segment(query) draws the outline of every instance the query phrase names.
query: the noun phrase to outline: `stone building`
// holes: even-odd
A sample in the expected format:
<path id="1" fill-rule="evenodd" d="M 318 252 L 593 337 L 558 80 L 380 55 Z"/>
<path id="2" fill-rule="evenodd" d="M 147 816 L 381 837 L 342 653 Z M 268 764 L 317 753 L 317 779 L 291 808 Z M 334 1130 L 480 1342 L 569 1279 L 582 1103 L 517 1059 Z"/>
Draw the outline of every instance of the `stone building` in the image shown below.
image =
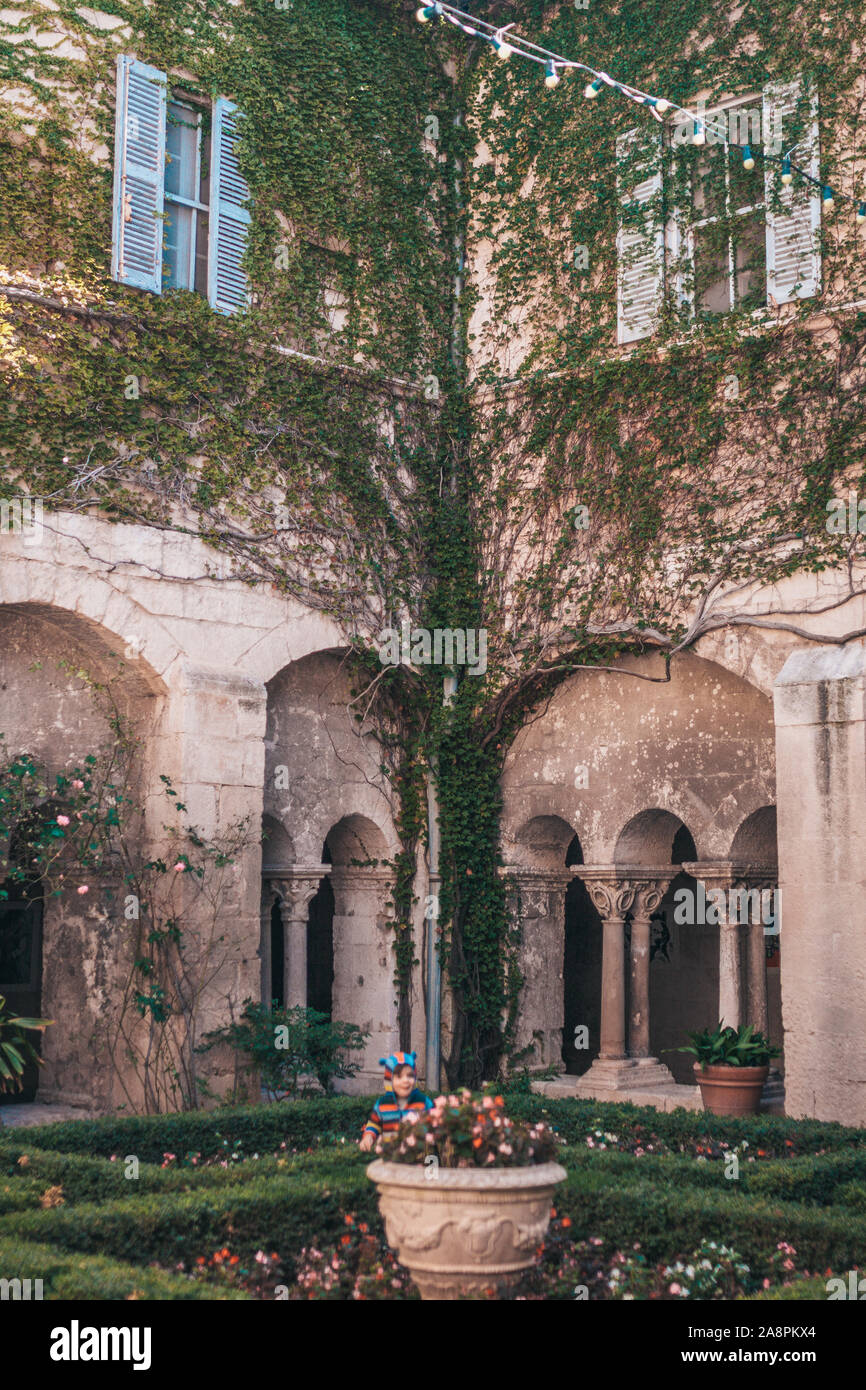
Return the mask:
<path id="1" fill-rule="evenodd" d="M 709 632 L 675 660 L 665 684 L 661 654 L 622 657 L 616 670 L 576 670 L 513 741 L 503 771 L 502 855 L 525 975 L 516 1040 L 538 1070 L 559 1073 L 551 1092 L 653 1098 L 659 1105 L 696 1104 L 689 1064 L 677 1051 L 688 1030 L 716 1022 L 754 1022 L 785 1049 L 767 1096 L 791 1114 L 866 1124 L 866 659 L 864 598 L 847 567 L 819 573 L 798 572 L 730 599 L 738 623 Z M 201 1034 L 248 998 L 313 1005 L 371 1030 L 353 1090 L 375 1089 L 379 1057 L 398 1043 L 393 957 L 392 863 L 399 849 L 398 812 L 375 728 L 357 728 L 340 624 L 267 585 L 250 586 L 197 537 L 47 502 L 38 529 L 9 512 L 0 539 L 0 726 L 7 753 L 30 752 L 58 771 L 111 742 L 111 728 L 88 700 L 79 672 L 103 679 L 124 663 L 118 698 L 141 747 L 135 776 L 146 813 L 141 845 L 158 843 L 166 776 L 204 836 L 243 818 L 263 832 L 244 847 L 219 901 L 226 959 L 202 993 Z M 223 164 L 213 164 L 208 248 L 194 228 L 205 202 L 161 181 L 166 105 L 151 52 L 130 50 L 126 31 L 102 16 L 118 55 L 116 148 L 93 145 L 92 160 L 115 173 L 114 223 L 101 226 L 105 275 L 144 295 L 160 291 L 164 256 L 174 285 L 200 291 L 218 313 L 240 309 L 249 290 L 242 263 L 247 190 L 236 164 L 231 93 L 214 101 L 210 130 Z M 12 1004 L 55 1020 L 45 1036 L 38 1097 L 103 1111 L 131 1102 L 97 1042 L 116 1014 L 124 976 L 123 922 L 114 908 L 63 897 L 0 907 L 0 990 Z M 815 351 L 831 350 L 841 325 L 866 307 L 862 282 L 821 291 L 816 272 L 810 287 Z M 432 926 L 423 908 L 433 891 L 425 852 L 418 850 L 412 927 L 423 963 Z M 420 962 L 411 982 L 411 1044 L 425 1057 L 428 996 Z M 50 293 L 11 271 L 2 287 L 12 314 L 30 293 L 51 317 Z M 778 240 L 775 299 L 783 305 L 802 297 L 803 266 L 786 274 Z M 623 308 L 630 292 L 623 279 L 617 355 L 651 330 Z M 153 214 L 174 200 L 182 242 L 154 240 Z M 469 249 L 484 311 L 490 247 L 481 240 Z M 58 23 L 43 44 L 76 57 L 76 41 Z M 760 906 L 742 921 L 740 889 Z M 760 623 L 767 612 L 786 614 L 784 624 Z"/>

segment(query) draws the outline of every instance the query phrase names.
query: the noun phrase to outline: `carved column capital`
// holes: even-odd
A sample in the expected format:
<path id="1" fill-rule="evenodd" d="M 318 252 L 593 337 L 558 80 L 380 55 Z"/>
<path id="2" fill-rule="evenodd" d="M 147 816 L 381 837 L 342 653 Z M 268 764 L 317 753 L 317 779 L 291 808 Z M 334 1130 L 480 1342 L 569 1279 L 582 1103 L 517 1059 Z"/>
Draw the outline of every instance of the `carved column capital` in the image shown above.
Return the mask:
<path id="1" fill-rule="evenodd" d="M 541 918 L 556 915 L 564 909 L 565 894 L 573 876 L 569 870 L 552 871 L 532 869 L 519 866 L 500 866 L 498 875 L 505 880 L 510 895 L 519 894 L 523 909 L 523 916 L 529 918 Z"/>
<path id="2" fill-rule="evenodd" d="M 602 920 L 612 917 L 622 917 L 631 912 L 639 920 L 647 920 L 658 908 L 672 878 L 672 869 L 665 866 L 659 868 L 627 865 L 592 866 L 581 865 L 572 867 L 572 874 L 582 879 Z"/>
<path id="3" fill-rule="evenodd" d="M 280 900 L 282 917 L 285 922 L 305 919 L 310 903 L 318 890 L 322 878 L 331 875 L 331 865 L 320 864 L 299 866 L 267 873 L 265 880 Z"/>

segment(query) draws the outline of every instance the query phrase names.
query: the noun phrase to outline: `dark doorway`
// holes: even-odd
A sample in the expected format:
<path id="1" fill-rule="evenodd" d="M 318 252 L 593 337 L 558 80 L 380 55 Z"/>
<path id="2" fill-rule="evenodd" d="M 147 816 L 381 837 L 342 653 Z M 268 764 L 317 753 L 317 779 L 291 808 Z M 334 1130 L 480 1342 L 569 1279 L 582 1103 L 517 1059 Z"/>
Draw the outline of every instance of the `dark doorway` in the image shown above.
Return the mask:
<path id="1" fill-rule="evenodd" d="M 568 1074 L 583 1075 L 600 1052 L 602 937 L 602 922 L 582 881 L 576 876 L 567 889 L 565 903 L 564 966 L 563 972 L 564 994 L 562 1057 Z M 566 867 L 584 862 L 579 839 L 574 837 L 566 854 Z"/>
<path id="2" fill-rule="evenodd" d="M 285 1004 L 284 977 L 284 930 L 281 913 L 281 901 L 277 898 L 272 905 L 270 915 L 270 991 L 271 999 L 267 1002 L 277 1008 L 283 1008 Z"/>
<path id="3" fill-rule="evenodd" d="M 307 931 L 307 994 L 308 1006 L 331 1017 L 333 1004 L 333 986 L 334 974 L 333 941 L 334 894 L 329 878 L 323 878 L 310 904 Z"/>
<path id="4" fill-rule="evenodd" d="M 40 886 L 31 886 L 16 880 L 9 880 L 2 886 L 9 897 L 0 898 L 0 995 L 4 996 L 9 1012 L 25 1017 L 41 1017 L 43 900 Z M 3 1104 L 25 1103 L 34 1100 L 38 1084 L 38 1067 L 34 1064 L 25 1068 L 22 1090 L 2 1093 Z M 27 1039 L 40 1051 L 42 1033 L 30 1032 Z"/>

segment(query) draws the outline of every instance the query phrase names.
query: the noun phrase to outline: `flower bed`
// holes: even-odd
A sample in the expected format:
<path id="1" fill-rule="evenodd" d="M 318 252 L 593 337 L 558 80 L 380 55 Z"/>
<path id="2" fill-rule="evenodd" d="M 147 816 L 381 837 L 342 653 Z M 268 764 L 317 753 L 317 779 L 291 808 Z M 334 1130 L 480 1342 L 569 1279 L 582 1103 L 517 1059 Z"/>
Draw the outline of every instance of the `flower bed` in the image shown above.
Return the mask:
<path id="1" fill-rule="evenodd" d="M 0 1251 L 7 1276 L 44 1278 L 47 1298 L 64 1297 L 243 1298 L 409 1299 L 418 1296 L 384 1243 L 375 1190 L 366 1177 L 367 1160 L 354 1143 L 368 1109 L 366 1101 L 300 1102 L 149 1119 L 109 1120 L 5 1132 L 0 1139 Z M 556 1212 L 538 1265 L 512 1294 L 525 1299 L 697 1298 L 826 1296 L 825 1279 L 862 1265 L 866 1241 L 866 1136 L 863 1131 L 766 1117 L 736 1123 L 694 1113 L 666 1115 L 630 1106 L 561 1102 L 507 1094 L 505 1105 L 449 1101 L 430 1122 L 435 1142 L 429 1146 L 417 1125 L 400 1131 L 404 1162 L 430 1156 L 484 1168 L 495 1145 L 504 1166 L 533 1146 L 541 1162 L 553 1151 L 570 1175 L 555 1197 Z M 739 1156 L 738 1178 L 726 1177 L 731 1153 Z M 128 1177 L 127 1158 L 140 1159 L 136 1177 Z"/>

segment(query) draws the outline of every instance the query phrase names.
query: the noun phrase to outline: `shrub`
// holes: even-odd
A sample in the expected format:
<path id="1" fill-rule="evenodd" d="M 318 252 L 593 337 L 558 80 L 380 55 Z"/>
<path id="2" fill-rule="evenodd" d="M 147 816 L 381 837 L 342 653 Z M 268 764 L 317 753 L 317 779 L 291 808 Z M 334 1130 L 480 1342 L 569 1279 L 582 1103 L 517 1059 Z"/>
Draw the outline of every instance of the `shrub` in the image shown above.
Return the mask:
<path id="1" fill-rule="evenodd" d="M 181 1154 L 195 1152 L 207 1159 L 221 1153 L 224 1140 L 249 1152 L 277 1149 L 282 1141 L 302 1148 L 342 1136 L 357 1139 L 370 1110 L 371 1098 L 336 1097 L 253 1105 L 149 1116 L 111 1117 L 27 1128 L 27 1142 L 41 1149 L 98 1156 L 134 1154 L 142 1161 L 160 1163 L 166 1151 Z M 6 1133 L 0 1130 L 0 1150 L 7 1142 Z"/>
<path id="2" fill-rule="evenodd" d="M 120 1262 L 99 1254 L 84 1256 L 44 1245 L 21 1241 L 17 1237 L 0 1236 L 0 1266 L 6 1278 L 42 1280 L 44 1300 L 114 1300 L 147 1299 L 171 1300 L 238 1299 L 248 1297 L 242 1292 L 231 1290 L 217 1290 L 165 1271 Z"/>
<path id="3" fill-rule="evenodd" d="M 348 1054 L 362 1049 L 369 1033 L 352 1024 L 333 1020 L 315 1009 L 296 1006 L 286 1009 L 268 1006 L 246 999 L 240 1020 L 207 1034 L 197 1051 L 204 1052 L 215 1046 L 226 1044 L 249 1059 L 250 1066 L 258 1071 L 271 1099 L 282 1093 L 294 1096 L 298 1094 L 302 1077 L 310 1075 L 315 1076 L 326 1095 L 331 1093 L 334 1080 L 353 1077 L 360 1069 L 361 1064 L 350 1060 Z"/>

